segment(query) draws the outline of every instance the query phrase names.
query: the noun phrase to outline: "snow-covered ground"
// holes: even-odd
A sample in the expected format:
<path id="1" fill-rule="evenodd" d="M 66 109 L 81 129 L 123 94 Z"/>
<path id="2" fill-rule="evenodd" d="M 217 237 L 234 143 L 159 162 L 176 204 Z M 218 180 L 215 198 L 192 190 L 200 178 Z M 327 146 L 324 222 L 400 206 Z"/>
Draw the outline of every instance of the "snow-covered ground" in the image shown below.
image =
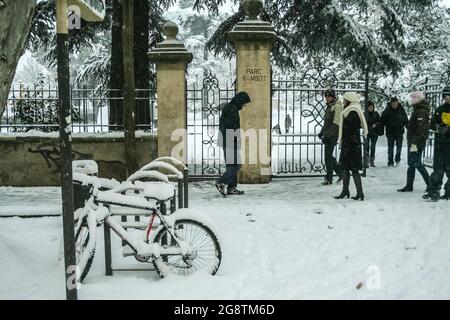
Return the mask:
<path id="1" fill-rule="evenodd" d="M 222 235 L 223 263 L 216 277 L 200 273 L 186 278 L 176 277 L 160 280 L 153 271 L 121 272 L 111 277 L 104 277 L 103 234 L 99 233 L 98 249 L 92 269 L 79 293 L 81 299 L 313 299 L 450 299 L 450 202 L 444 201 L 436 203 L 425 202 L 420 198 L 425 187 L 418 174 L 414 193 L 400 194 L 395 190 L 405 184 L 406 164 L 399 168 L 386 168 L 386 151 L 382 146 L 378 151 L 378 167 L 369 171 L 364 183 L 367 201 L 335 200 L 333 196 L 339 194 L 341 186 L 321 187 L 319 178 L 308 178 L 275 180 L 271 185 L 243 186 L 246 196 L 224 199 L 218 195 L 211 182 L 196 182 L 191 185 L 191 207 L 205 211 L 218 225 Z M 63 263 L 57 260 L 62 232 L 62 218 L 56 217 L 31 219 L 9 218 L 0 220 L 0 299 L 65 299 Z M 0 214 L 20 214 L 26 212 L 57 212 L 60 192 L 57 188 L 34 188 L 30 189 L 0 188 Z M 132 258 L 121 258 L 120 240 L 115 238 L 113 251 L 115 266 L 144 267 Z"/>

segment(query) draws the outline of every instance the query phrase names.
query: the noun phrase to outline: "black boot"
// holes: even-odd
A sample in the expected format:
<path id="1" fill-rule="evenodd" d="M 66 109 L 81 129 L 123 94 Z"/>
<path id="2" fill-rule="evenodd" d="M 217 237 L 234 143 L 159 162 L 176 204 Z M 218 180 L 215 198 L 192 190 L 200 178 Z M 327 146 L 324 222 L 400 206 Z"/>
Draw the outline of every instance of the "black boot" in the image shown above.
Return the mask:
<path id="1" fill-rule="evenodd" d="M 350 175 L 349 171 L 345 170 L 344 170 L 340 172 L 342 172 L 343 187 L 342 191 L 340 195 L 335 197 L 335 199 L 340 199 L 349 198 L 350 196 L 349 187 Z"/>
<path id="2" fill-rule="evenodd" d="M 415 176 L 415 168 L 411 167 L 408 167 L 407 174 L 407 182 L 405 187 L 396 191 L 401 192 L 411 192 L 413 191 L 413 187 Z"/>
<path id="3" fill-rule="evenodd" d="M 364 195 L 362 186 L 362 182 L 360 174 L 358 170 L 354 170 L 353 173 L 353 179 L 356 187 L 357 193 L 356 197 L 352 197 L 353 200 L 357 200 L 364 201 Z"/>

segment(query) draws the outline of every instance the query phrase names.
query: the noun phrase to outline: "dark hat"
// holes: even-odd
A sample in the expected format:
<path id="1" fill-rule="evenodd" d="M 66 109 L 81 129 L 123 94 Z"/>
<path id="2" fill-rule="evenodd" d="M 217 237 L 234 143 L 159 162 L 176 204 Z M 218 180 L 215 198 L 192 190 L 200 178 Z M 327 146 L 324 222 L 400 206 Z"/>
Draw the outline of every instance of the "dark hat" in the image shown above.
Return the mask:
<path id="1" fill-rule="evenodd" d="M 368 101 L 367 105 L 370 106 L 374 106 L 374 103 L 372 101 Z"/>
<path id="2" fill-rule="evenodd" d="M 324 93 L 324 96 L 327 97 L 336 97 L 336 92 L 335 90 L 330 88 L 331 89 L 327 89 Z"/>
<path id="3" fill-rule="evenodd" d="M 444 88 L 442 94 L 443 99 L 445 96 L 450 96 L 450 86 L 448 86 Z"/>
<path id="4" fill-rule="evenodd" d="M 398 102 L 399 101 L 397 97 L 393 96 L 390 98 L 390 103 L 396 101 L 394 102 Z"/>

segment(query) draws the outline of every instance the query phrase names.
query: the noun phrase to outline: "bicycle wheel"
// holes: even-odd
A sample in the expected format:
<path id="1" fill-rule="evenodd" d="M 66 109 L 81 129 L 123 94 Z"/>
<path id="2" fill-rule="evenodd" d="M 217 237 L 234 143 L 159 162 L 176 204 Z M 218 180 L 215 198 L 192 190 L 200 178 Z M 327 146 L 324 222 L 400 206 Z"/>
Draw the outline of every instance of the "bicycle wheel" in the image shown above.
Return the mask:
<path id="1" fill-rule="evenodd" d="M 77 225 L 75 232 L 75 245 L 76 261 L 78 269 L 79 282 L 82 283 L 87 275 L 92 265 L 95 254 L 95 243 L 90 245 L 91 236 L 86 217 L 83 221 L 79 227 Z M 95 237 L 93 237 L 93 241 L 95 241 Z"/>
<path id="2" fill-rule="evenodd" d="M 209 228 L 200 222 L 190 219 L 180 219 L 175 222 L 174 226 L 174 230 L 177 237 L 188 244 L 191 248 L 192 253 L 188 255 L 162 255 L 158 258 L 153 260 L 153 264 L 159 276 L 163 278 L 171 274 L 183 275 L 184 276 L 192 274 L 200 270 L 204 270 L 212 275 L 216 274 L 220 266 L 222 255 L 220 246 L 216 236 Z M 157 234 L 153 241 L 157 243 L 162 247 L 178 246 L 164 227 Z"/>

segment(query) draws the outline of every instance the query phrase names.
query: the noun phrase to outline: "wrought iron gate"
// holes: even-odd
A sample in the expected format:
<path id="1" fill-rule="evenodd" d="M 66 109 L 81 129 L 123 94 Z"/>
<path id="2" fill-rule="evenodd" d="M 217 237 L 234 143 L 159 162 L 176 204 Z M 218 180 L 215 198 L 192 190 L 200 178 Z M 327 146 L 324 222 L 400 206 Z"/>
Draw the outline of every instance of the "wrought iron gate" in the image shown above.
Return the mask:
<path id="1" fill-rule="evenodd" d="M 221 106 L 226 103 L 234 97 L 235 93 L 234 85 L 226 85 L 221 88 L 218 78 L 211 73 L 203 79 L 203 83 L 199 86 L 192 86 L 187 89 L 187 122 L 188 144 L 188 165 L 191 177 L 200 178 L 216 177 L 223 173 L 225 165 L 224 164 L 222 151 L 217 145 L 217 139 L 219 127 L 219 121 L 221 113 Z"/>
<path id="2" fill-rule="evenodd" d="M 447 86 L 450 86 L 450 65 L 447 70 L 443 73 L 437 81 L 428 83 L 428 77 L 425 85 L 425 89 L 427 100 L 430 104 L 432 108 L 432 113 L 443 103 L 442 98 L 442 89 Z M 424 156 L 424 162 L 426 166 L 431 167 L 433 166 L 434 142 L 434 137 L 435 136 L 431 135 L 428 140 Z"/>
<path id="3" fill-rule="evenodd" d="M 325 168 L 322 143 L 317 136 L 321 128 L 326 107 L 323 92 L 329 88 L 334 88 L 340 96 L 347 91 L 355 91 L 364 97 L 366 92 L 364 81 L 356 80 L 350 80 L 340 81 L 332 70 L 326 68 L 318 67 L 306 71 L 301 77 L 272 80 L 272 155 L 272 174 L 277 177 L 292 176 L 319 176 L 325 174 Z M 198 178 L 211 178 L 219 176 L 224 170 L 224 164 L 222 151 L 217 145 L 217 139 L 221 106 L 230 101 L 235 94 L 235 88 L 232 83 L 221 87 L 217 76 L 210 74 L 204 78 L 202 85 L 189 87 L 187 93 L 188 163 L 191 177 Z"/>
<path id="4" fill-rule="evenodd" d="M 325 174 L 324 147 L 318 135 L 322 127 L 326 106 L 323 93 L 327 88 L 334 88 L 339 96 L 348 91 L 354 91 L 364 97 L 366 92 L 366 81 L 354 80 L 339 80 L 333 71 L 319 66 L 308 70 L 300 76 L 292 79 L 272 80 L 272 167 L 273 175 L 281 177 L 290 176 L 318 176 Z"/>

